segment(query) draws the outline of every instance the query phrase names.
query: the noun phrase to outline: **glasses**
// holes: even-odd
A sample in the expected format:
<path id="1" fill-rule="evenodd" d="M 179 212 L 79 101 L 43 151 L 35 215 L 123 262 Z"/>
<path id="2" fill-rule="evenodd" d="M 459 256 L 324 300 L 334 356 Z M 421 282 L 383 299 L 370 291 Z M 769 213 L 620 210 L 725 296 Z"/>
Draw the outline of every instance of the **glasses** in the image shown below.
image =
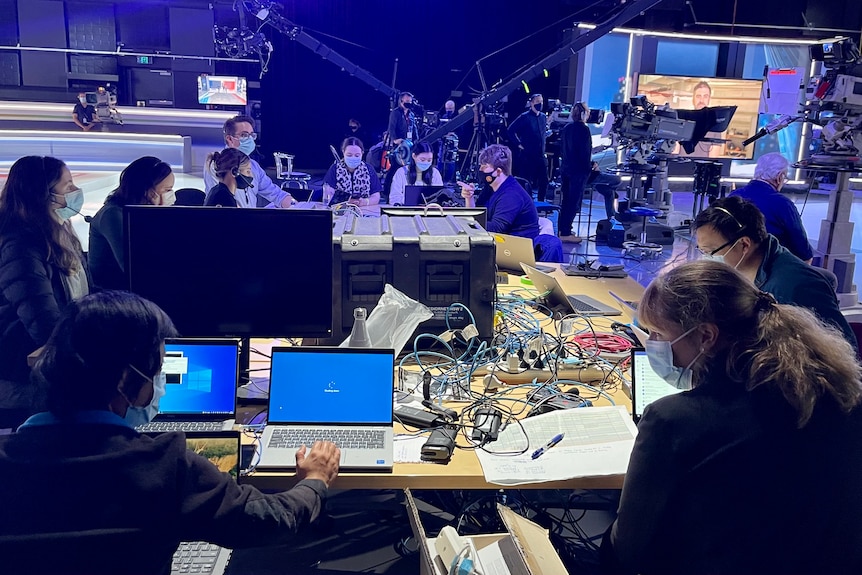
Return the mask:
<path id="1" fill-rule="evenodd" d="M 250 138 L 252 140 L 257 140 L 258 135 L 256 133 L 252 132 L 251 133 L 247 132 L 243 132 L 239 134 L 235 134 L 232 136 L 241 140 L 246 140 Z"/>
<path id="2" fill-rule="evenodd" d="M 729 240 L 720 246 L 710 251 L 706 251 L 698 247 L 697 249 L 701 254 L 709 256 L 713 256 L 720 251 L 728 247 L 733 245 L 740 240 L 737 238 L 735 239 Z"/>

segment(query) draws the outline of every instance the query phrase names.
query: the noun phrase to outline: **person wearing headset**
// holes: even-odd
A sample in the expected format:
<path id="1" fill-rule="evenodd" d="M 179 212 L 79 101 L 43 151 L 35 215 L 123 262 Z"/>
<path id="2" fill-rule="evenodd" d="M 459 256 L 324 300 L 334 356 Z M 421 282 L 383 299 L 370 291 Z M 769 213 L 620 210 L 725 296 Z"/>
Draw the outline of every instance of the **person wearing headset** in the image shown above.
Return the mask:
<path id="1" fill-rule="evenodd" d="M 148 205 L 169 206 L 175 203 L 175 194 L 173 190 L 175 177 L 170 166 L 157 157 L 145 156 L 134 161 L 121 172 L 119 184 L 106 198 L 103 206 L 91 219 L 89 235 L 89 245 L 88 262 L 95 289 L 129 289 L 125 268 L 124 224 L 123 210 L 125 205 Z"/>
<path id="2" fill-rule="evenodd" d="M 255 183 L 253 188 L 249 188 L 246 193 L 237 196 L 237 207 L 258 207 L 258 195 L 271 203 L 265 207 L 289 208 L 296 202 L 292 196 L 274 183 L 257 161 L 250 158 L 252 177 Z M 248 116 L 238 115 L 224 122 L 224 138 L 226 147 L 236 149 L 250 157 L 256 147 L 257 135 L 254 131 L 254 119 Z M 206 167 L 203 172 L 203 176 L 206 190 L 210 190 L 218 184 L 216 174 Z"/>
<path id="3" fill-rule="evenodd" d="M 83 251 L 69 219 L 80 212 L 83 205 L 83 191 L 75 185 L 70 170 L 61 160 L 52 157 L 26 156 L 17 160 L 11 167 L 0 197 L 0 429 L 14 428 L 42 407 L 40 397 L 30 380 L 28 357 L 46 343 L 64 308 L 71 302 L 87 294 L 90 290 Z"/>
<path id="4" fill-rule="evenodd" d="M 548 131 L 548 121 L 547 116 L 542 110 L 544 101 L 542 94 L 533 94 L 528 101 L 528 109 L 517 117 L 510 125 L 508 129 L 508 137 L 513 149 L 517 155 L 515 165 L 518 171 L 516 175 L 528 180 L 537 190 L 537 199 L 541 202 L 545 202 L 548 185 L 548 168 L 545 154 Z"/>
<path id="5" fill-rule="evenodd" d="M 219 183 L 208 191 L 205 202 L 205 206 L 234 207 L 239 207 L 240 202 L 247 202 L 249 191 L 254 185 L 253 171 L 250 158 L 236 148 L 227 148 L 220 152 L 215 152 L 208 155 L 207 160 L 207 169 L 213 171 L 218 178 Z"/>
<path id="6" fill-rule="evenodd" d="M 389 197 L 389 203 L 393 205 L 403 205 L 405 200 L 405 189 L 406 185 L 425 186 L 443 186 L 442 176 L 437 168 L 433 167 L 433 150 L 430 144 L 426 142 L 419 142 L 414 147 L 412 153 L 412 162 L 408 165 L 398 169 L 394 175 Z"/>

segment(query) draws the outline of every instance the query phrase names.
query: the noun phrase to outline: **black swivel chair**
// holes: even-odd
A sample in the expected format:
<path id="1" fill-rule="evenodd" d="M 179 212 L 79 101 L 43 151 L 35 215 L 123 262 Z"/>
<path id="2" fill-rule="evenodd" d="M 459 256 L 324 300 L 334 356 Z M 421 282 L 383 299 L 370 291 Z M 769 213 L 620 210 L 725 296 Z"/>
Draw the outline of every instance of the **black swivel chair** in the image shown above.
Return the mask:
<path id="1" fill-rule="evenodd" d="M 204 206 L 206 195 L 202 190 L 191 188 L 183 188 L 175 191 L 176 200 L 174 205 L 185 206 Z"/>

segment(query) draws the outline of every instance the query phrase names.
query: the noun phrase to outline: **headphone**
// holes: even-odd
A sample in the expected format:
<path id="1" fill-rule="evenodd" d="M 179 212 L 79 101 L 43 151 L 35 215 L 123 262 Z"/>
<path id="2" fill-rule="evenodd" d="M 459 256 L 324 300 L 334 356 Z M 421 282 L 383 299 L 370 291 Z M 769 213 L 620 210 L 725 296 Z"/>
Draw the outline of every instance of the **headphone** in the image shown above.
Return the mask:
<path id="1" fill-rule="evenodd" d="M 239 168 L 237 167 L 235 167 L 231 169 L 231 174 L 235 177 L 237 177 L 239 174 Z"/>
<path id="2" fill-rule="evenodd" d="M 573 111 L 579 116 L 581 116 L 587 113 L 588 109 L 586 107 L 583 102 L 578 102 L 574 105 L 574 109 Z"/>

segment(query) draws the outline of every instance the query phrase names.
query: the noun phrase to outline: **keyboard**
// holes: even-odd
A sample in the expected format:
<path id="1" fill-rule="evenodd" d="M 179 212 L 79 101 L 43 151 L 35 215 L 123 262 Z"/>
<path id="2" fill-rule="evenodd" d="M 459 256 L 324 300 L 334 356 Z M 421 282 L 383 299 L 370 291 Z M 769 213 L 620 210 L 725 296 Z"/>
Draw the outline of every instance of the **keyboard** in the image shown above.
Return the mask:
<path id="1" fill-rule="evenodd" d="M 303 445 L 310 446 L 316 441 L 330 441 L 342 449 L 383 449 L 385 441 L 385 432 L 381 430 L 359 429 L 340 429 L 336 430 L 318 429 L 281 429 L 277 428 L 273 431 L 268 447 L 287 448 L 298 448 Z"/>
<path id="2" fill-rule="evenodd" d="M 629 275 L 623 270 L 605 270 L 581 269 L 576 266 L 570 266 L 564 265 L 560 267 L 567 276 L 572 276 L 598 278 L 625 278 Z"/>
<path id="3" fill-rule="evenodd" d="M 171 570 L 171 574 L 213 574 L 218 575 L 224 572 L 230 554 L 229 550 L 210 543 L 198 541 L 196 542 L 181 542 L 173 556 Z"/>
<path id="4" fill-rule="evenodd" d="M 177 431 L 192 432 L 216 432 L 225 430 L 225 425 L 223 421 L 198 422 L 182 421 L 163 421 L 159 422 L 151 422 L 147 424 L 136 427 L 137 431 L 144 433 Z"/>

